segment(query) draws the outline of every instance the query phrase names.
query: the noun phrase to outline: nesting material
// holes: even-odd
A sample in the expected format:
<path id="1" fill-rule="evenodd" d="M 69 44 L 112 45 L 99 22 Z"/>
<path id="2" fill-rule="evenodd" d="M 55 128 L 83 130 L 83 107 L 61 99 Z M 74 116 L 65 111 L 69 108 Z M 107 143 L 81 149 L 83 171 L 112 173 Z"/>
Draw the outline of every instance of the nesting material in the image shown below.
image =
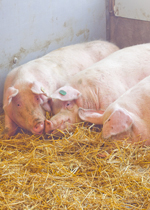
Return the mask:
<path id="1" fill-rule="evenodd" d="M 63 138 L 56 139 L 53 135 L 44 135 L 38 136 L 26 133 L 22 130 L 16 135 L 8 139 L 7 135 L 1 135 L 4 128 L 4 115 L 0 115 L 0 120 L 0 205 L 0 209 L 25 209 L 23 210 L 32 209 L 52 209 L 56 210 L 60 209 L 75 210 L 107 210 L 112 209 L 116 210 L 131 209 L 150 209 L 150 147 L 143 147 L 139 144 L 133 145 L 129 144 L 125 144 L 126 140 L 124 142 L 107 140 L 102 139 L 100 130 L 92 125 L 90 127 L 85 124 L 78 124 L 74 132 L 65 134 Z"/>

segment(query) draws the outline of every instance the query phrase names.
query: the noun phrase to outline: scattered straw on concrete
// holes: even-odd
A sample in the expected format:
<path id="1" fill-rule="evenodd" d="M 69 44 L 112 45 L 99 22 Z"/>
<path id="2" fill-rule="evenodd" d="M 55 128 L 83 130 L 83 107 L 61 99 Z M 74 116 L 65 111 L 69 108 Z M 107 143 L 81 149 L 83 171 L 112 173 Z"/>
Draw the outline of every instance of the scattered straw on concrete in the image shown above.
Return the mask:
<path id="1" fill-rule="evenodd" d="M 55 139 L 53 135 L 45 136 L 43 135 L 39 136 L 28 134 L 21 131 L 16 135 L 9 139 L 5 136 L 1 136 L 0 143 L 0 209 L 14 209 L 23 210 L 52 209 L 57 210 L 61 209 L 74 210 L 107 210 L 112 209 L 116 210 L 129 209 L 150 209 L 150 147 L 142 147 L 140 144 L 136 145 L 127 144 L 117 141 L 104 141 L 98 128 L 88 126 L 81 124 L 76 129 L 74 133 L 67 134 L 63 138 Z M 0 116 L 0 133 L 2 133 L 4 126 L 4 115 Z"/>

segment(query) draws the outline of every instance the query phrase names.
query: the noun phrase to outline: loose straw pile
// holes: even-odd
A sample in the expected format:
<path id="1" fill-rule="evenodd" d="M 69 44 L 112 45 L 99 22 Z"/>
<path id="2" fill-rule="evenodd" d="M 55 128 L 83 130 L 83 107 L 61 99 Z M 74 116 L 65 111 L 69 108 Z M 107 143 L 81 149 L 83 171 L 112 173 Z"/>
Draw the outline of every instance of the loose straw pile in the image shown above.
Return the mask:
<path id="1" fill-rule="evenodd" d="M 90 127 L 85 124 L 80 124 L 76 127 L 75 132 L 65 134 L 63 138 L 56 139 L 51 135 L 48 136 L 44 135 L 38 136 L 26 133 L 21 130 L 18 134 L 9 139 L 6 135 L 1 135 L 4 128 L 4 116 L 1 114 L 0 121 L 0 199 L 0 209 L 31 210 L 36 210 L 40 209 L 44 210 L 49 209 L 57 210 L 61 209 L 74 210 L 107 210 L 112 209 L 116 210 L 131 209 L 139 209 L 146 210 L 150 209 L 150 147 L 143 147 L 139 144 L 135 145 L 127 144 L 123 142 L 107 140 L 102 139 L 100 129 L 93 126 Z"/>

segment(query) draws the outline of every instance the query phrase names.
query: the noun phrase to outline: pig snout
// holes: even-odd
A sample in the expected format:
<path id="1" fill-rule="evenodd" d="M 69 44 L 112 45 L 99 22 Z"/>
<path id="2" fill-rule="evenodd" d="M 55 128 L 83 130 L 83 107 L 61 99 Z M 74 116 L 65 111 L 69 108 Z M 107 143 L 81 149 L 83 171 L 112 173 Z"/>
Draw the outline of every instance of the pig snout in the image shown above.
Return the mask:
<path id="1" fill-rule="evenodd" d="M 45 124 L 44 125 L 45 129 L 45 133 L 50 133 L 52 130 L 52 122 L 48 120 L 45 120 Z"/>
<path id="2" fill-rule="evenodd" d="M 58 129 L 63 131 L 64 130 L 70 127 L 71 124 L 70 119 L 66 119 L 68 120 L 62 120 L 58 122 L 57 121 L 45 120 L 45 126 L 44 124 L 45 129 L 45 133 L 48 133 L 46 134 L 51 133 L 56 133 L 54 132 Z"/>
<path id="3" fill-rule="evenodd" d="M 39 122 L 35 124 L 33 128 L 33 133 L 35 134 L 39 134 L 39 135 L 43 133 L 44 129 L 44 122 Z"/>

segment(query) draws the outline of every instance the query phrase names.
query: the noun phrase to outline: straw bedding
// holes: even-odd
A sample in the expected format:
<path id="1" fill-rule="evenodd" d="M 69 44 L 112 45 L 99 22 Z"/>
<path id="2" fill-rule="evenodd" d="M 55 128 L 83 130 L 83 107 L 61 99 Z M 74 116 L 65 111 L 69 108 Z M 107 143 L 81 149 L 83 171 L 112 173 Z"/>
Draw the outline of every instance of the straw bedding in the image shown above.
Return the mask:
<path id="1" fill-rule="evenodd" d="M 92 125 L 88 126 L 85 124 L 79 124 L 73 133 L 66 133 L 63 138 L 56 139 L 53 135 L 44 135 L 38 136 L 27 133 L 21 130 L 18 134 L 8 139 L 6 135 L 1 135 L 0 140 L 0 209 L 22 209 L 26 210 L 49 209 L 60 210 L 58 209 L 77 210 L 103 210 L 112 209 L 116 210 L 121 209 L 150 209 L 150 147 L 143 147 L 139 144 L 135 145 L 127 144 L 123 142 L 107 140 L 102 139 L 100 129 Z M 4 115 L 0 115 L 0 135 L 4 128 Z"/>

